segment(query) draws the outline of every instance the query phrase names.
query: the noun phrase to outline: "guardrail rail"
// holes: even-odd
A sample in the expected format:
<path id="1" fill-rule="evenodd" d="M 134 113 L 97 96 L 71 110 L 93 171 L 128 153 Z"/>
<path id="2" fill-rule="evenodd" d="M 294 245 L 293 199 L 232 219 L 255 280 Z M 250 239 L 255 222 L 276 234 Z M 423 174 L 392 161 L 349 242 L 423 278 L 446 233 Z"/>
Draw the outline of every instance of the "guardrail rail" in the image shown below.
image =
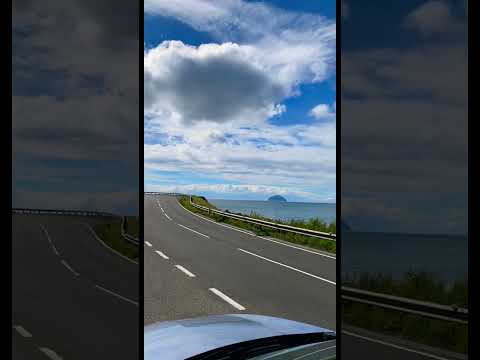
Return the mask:
<path id="1" fill-rule="evenodd" d="M 468 309 L 459 307 L 455 305 L 444 305 L 431 302 L 412 299 L 391 295 L 383 294 L 365 290 L 342 286 L 341 291 L 341 299 L 380 307 L 384 308 L 423 316 L 432 318 L 461 323 L 468 324 Z"/>
<path id="2" fill-rule="evenodd" d="M 336 234 L 330 233 L 321 232 L 313 230 L 295 227 L 289 225 L 281 224 L 263 220 L 257 219 L 242 215 L 235 214 L 228 212 L 221 211 L 207 207 L 196 204 L 192 201 L 192 197 L 190 195 L 190 204 L 194 207 L 200 209 L 209 213 L 209 214 L 213 213 L 218 215 L 235 219 L 247 222 L 266 227 L 284 231 L 291 232 L 307 236 L 325 239 L 329 240 L 336 241 Z"/>
<path id="3" fill-rule="evenodd" d="M 118 218 L 119 216 L 111 213 L 94 211 L 72 210 L 48 209 L 42 209 L 20 208 L 12 208 L 12 213 L 19 214 L 33 214 L 37 215 L 41 214 L 46 215 L 57 215 L 80 216 L 103 217 L 109 217 Z"/>
<path id="4" fill-rule="evenodd" d="M 125 215 L 122 219 L 121 228 L 121 234 L 124 239 L 129 242 L 137 246 L 139 246 L 140 241 L 139 240 L 139 239 L 127 233 L 126 234 L 125 228 L 126 218 Z"/>

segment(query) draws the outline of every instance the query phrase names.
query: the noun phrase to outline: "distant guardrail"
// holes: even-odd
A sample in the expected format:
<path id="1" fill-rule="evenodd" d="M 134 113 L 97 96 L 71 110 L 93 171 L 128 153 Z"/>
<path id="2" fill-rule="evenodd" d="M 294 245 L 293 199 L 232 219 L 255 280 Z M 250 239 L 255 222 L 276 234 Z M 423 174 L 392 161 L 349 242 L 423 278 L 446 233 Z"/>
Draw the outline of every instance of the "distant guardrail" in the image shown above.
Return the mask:
<path id="1" fill-rule="evenodd" d="M 139 242 L 140 243 L 139 239 L 127 233 L 126 233 L 125 229 L 126 217 L 124 217 L 122 218 L 121 229 L 121 234 L 124 239 L 129 242 L 137 246 L 139 246 Z"/>
<path id="2" fill-rule="evenodd" d="M 197 208 L 207 212 L 211 214 L 212 213 L 226 217 L 227 217 L 266 227 L 275 229 L 299 234 L 307 236 L 325 239 L 329 240 L 336 241 L 336 234 L 330 233 L 321 232 L 313 230 L 295 227 L 288 225 L 280 224 L 263 220 L 252 218 L 247 216 L 239 215 L 228 212 L 221 211 L 207 207 L 196 204 L 192 201 L 192 197 L 189 196 L 191 205 Z"/>
<path id="3" fill-rule="evenodd" d="M 120 216 L 106 212 L 75 210 L 50 209 L 42 209 L 20 208 L 12 208 L 12 213 L 19 214 L 32 214 L 39 215 L 37 214 L 54 215 L 80 216 L 101 217 L 112 217 L 117 218 Z"/>
<path id="4" fill-rule="evenodd" d="M 177 196 L 190 196 L 187 194 L 172 192 L 144 192 L 144 194 L 149 195 L 160 195 Z"/>
<path id="5" fill-rule="evenodd" d="M 341 298 L 344 300 L 366 304 L 403 312 L 419 315 L 426 317 L 455 322 L 464 323 L 468 323 L 468 309 L 462 308 L 455 305 L 444 305 L 431 302 L 417 300 L 379 293 L 354 288 L 342 286 L 341 291 Z"/>

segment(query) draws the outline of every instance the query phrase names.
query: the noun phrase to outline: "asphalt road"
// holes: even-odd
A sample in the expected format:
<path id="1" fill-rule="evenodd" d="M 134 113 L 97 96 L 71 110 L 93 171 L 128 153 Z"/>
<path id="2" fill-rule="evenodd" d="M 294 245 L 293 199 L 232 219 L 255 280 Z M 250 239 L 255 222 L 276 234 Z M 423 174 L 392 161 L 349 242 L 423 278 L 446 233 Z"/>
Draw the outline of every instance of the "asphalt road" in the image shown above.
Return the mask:
<path id="1" fill-rule="evenodd" d="M 137 359 L 139 352 L 139 300 L 138 264 L 125 260 L 102 245 L 86 225 L 93 226 L 99 220 L 72 216 L 22 215 L 13 214 L 12 219 L 12 230 L 13 266 L 12 289 L 13 312 L 12 325 L 13 359 Z"/>
<path id="2" fill-rule="evenodd" d="M 145 196 L 144 207 L 144 324 L 160 321 L 171 320 L 216 314 L 236 313 L 240 312 L 276 316 L 308 323 L 336 330 L 336 260 L 324 254 L 281 241 L 275 242 L 214 223 L 194 215 L 182 208 L 174 196 Z M 436 352 L 376 334 L 361 332 L 350 331 L 341 333 L 342 359 L 433 360 L 454 359 L 443 352 Z"/>
<path id="3" fill-rule="evenodd" d="M 165 196 L 145 196 L 144 207 L 144 294 L 145 308 L 144 323 L 217 314 L 236 313 L 240 312 L 276 316 L 308 323 L 336 330 L 336 258 L 284 242 L 275 242 L 213 223 L 192 214 L 182 208 L 175 197 Z"/>

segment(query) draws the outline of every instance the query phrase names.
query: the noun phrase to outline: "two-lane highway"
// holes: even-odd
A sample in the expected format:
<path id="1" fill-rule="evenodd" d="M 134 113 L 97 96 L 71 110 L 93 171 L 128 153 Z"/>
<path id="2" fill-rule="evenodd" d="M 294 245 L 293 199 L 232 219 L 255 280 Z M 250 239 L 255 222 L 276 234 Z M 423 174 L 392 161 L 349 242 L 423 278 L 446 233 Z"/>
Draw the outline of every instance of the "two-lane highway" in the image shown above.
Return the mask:
<path id="1" fill-rule="evenodd" d="M 74 216 L 22 215 L 13 214 L 12 219 L 13 237 L 12 241 L 13 247 L 13 314 L 12 335 L 14 359 L 137 359 L 139 351 L 139 307 L 138 264 L 126 260 L 105 247 L 90 229 L 99 220 Z"/>
<path id="2" fill-rule="evenodd" d="M 173 196 L 146 196 L 144 203 L 144 223 L 145 245 L 144 270 L 145 324 L 157 321 L 216 314 L 241 312 L 277 316 L 318 325 L 335 331 L 336 325 L 336 260 L 334 256 L 280 241 L 273 241 L 209 221 L 185 210 Z"/>

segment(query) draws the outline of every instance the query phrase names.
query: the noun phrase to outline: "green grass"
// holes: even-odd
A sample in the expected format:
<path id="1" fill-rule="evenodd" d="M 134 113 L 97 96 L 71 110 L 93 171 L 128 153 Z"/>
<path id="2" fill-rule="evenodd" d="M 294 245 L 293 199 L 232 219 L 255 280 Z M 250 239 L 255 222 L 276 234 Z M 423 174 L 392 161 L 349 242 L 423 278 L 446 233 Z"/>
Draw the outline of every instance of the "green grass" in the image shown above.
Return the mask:
<path id="1" fill-rule="evenodd" d="M 287 241 L 293 243 L 333 253 L 336 253 L 336 242 L 331 240 L 316 238 L 284 231 L 272 229 L 243 221 L 218 215 L 196 208 L 191 205 L 187 196 L 183 196 L 178 200 L 182 206 L 191 211 L 208 217 L 216 221 L 235 226 L 252 232 L 260 236 L 267 236 Z M 305 228 L 319 231 L 335 233 L 335 224 L 327 224 L 318 219 L 313 219 L 306 221 L 297 221 L 283 222 L 271 219 L 252 213 L 250 216 L 258 219 Z M 214 209 L 218 209 L 211 204 L 204 197 L 193 196 L 191 200 L 196 204 Z"/>
<path id="2" fill-rule="evenodd" d="M 121 234 L 121 220 L 113 221 L 107 223 L 99 224 L 94 227 L 95 231 L 100 238 L 110 247 L 129 258 L 138 262 L 139 258 L 139 247 L 132 244 L 124 239 Z"/>
<path id="3" fill-rule="evenodd" d="M 126 217 L 126 221 L 127 231 L 126 229 L 127 234 L 131 235 L 137 238 L 139 237 L 139 220 L 137 216 L 128 216 Z"/>
<path id="4" fill-rule="evenodd" d="M 383 308 L 376 306 L 352 302 L 347 300 L 342 300 L 342 322 L 365 329 L 398 337 L 427 345 L 466 354 L 468 346 L 468 325 L 440 320 Z M 467 279 L 458 280 L 449 285 L 431 274 L 424 272 L 409 272 L 401 279 L 395 281 L 392 277 L 379 274 L 364 274 L 353 277 L 348 277 L 342 280 L 342 285 L 393 295 L 448 305 L 455 304 L 462 307 L 468 307 L 468 292 Z"/>

